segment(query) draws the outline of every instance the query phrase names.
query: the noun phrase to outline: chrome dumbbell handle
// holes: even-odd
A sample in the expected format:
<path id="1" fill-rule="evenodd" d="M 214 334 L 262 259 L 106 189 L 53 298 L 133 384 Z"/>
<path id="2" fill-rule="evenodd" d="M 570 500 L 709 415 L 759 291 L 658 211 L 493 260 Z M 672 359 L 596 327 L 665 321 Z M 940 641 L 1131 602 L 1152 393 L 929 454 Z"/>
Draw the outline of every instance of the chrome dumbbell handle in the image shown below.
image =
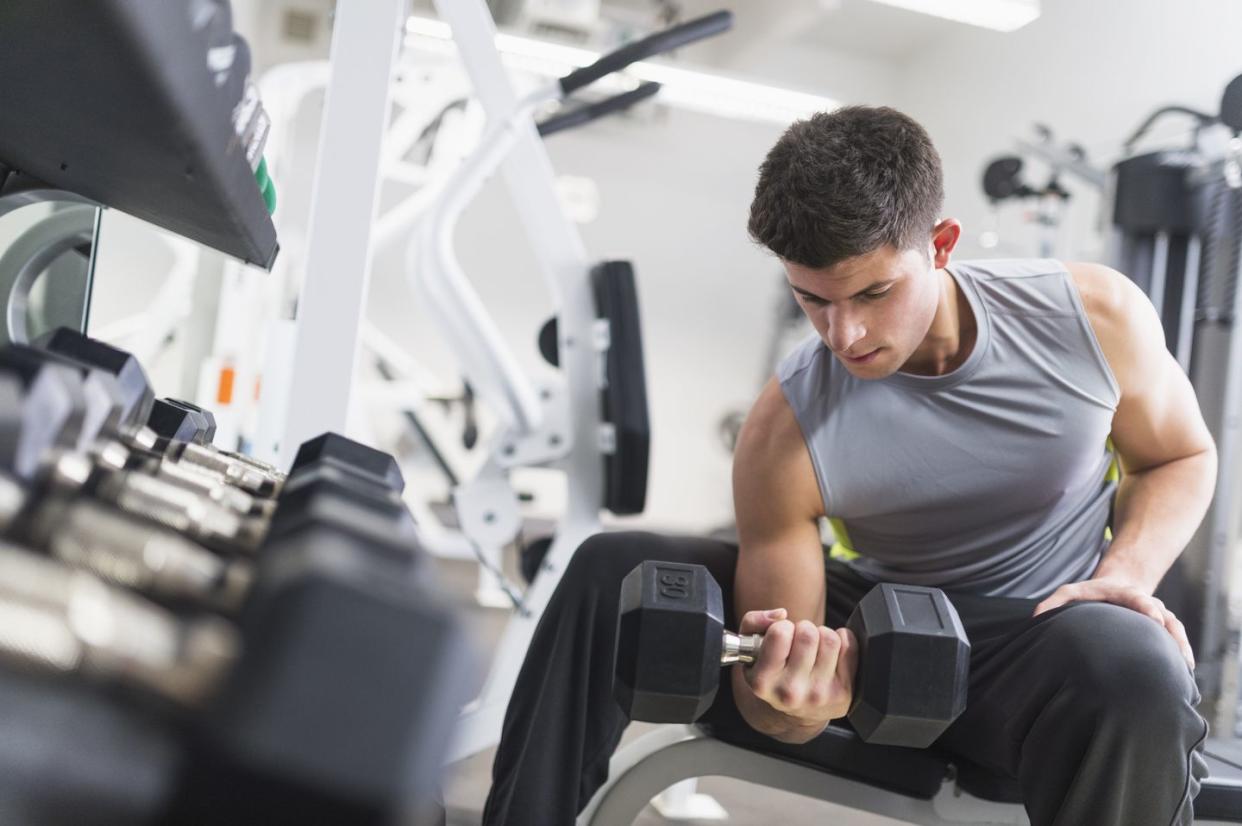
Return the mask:
<path id="1" fill-rule="evenodd" d="M 54 499 L 43 502 L 33 518 L 32 537 L 35 543 L 62 561 L 88 570 L 106 581 L 162 597 L 187 598 L 207 607 L 232 611 L 239 607 L 248 589 L 251 576 L 249 564 L 236 560 L 227 560 L 178 534 L 141 521 L 96 501 L 80 499 Z"/>
<path id="2" fill-rule="evenodd" d="M 154 453 L 139 451 L 138 456 L 144 457 L 136 467 L 175 486 L 183 488 L 205 497 L 239 514 L 270 514 L 269 501 L 257 499 L 244 490 L 234 485 L 223 474 L 204 466 L 175 461 Z M 113 471 L 124 471 L 133 467 L 132 460 L 134 454 L 127 445 L 118 441 L 105 439 L 94 442 L 90 454 L 99 465 Z"/>
<path id="3" fill-rule="evenodd" d="M 757 634 L 747 635 L 740 635 L 726 630 L 723 635 L 723 644 L 721 660 L 722 665 L 738 663 L 751 664 L 757 658 L 763 637 Z"/>
<path id="4" fill-rule="evenodd" d="M 74 673 L 141 686 L 188 705 L 196 705 L 210 696 L 237 656 L 238 642 L 234 631 L 225 621 L 209 617 L 182 624 L 167 612 L 118 588 L 107 585 L 91 574 L 5 544 L 0 547 L 0 659 L 16 666 L 60 673 Z"/>
<path id="5" fill-rule="evenodd" d="M 158 478 L 141 473 L 128 471 L 110 473 L 99 485 L 100 494 L 124 510 L 151 519 L 172 529 L 209 542 L 222 542 L 237 549 L 253 552 L 261 543 L 266 527 L 263 520 L 244 517 L 194 492 L 168 483 Z"/>
<path id="6" fill-rule="evenodd" d="M 231 484 L 253 493 L 261 495 L 268 495 L 283 482 L 283 475 L 273 475 L 248 460 L 241 459 L 206 446 L 189 443 L 182 446 L 178 457 L 178 461 L 197 466 L 219 475 Z"/>

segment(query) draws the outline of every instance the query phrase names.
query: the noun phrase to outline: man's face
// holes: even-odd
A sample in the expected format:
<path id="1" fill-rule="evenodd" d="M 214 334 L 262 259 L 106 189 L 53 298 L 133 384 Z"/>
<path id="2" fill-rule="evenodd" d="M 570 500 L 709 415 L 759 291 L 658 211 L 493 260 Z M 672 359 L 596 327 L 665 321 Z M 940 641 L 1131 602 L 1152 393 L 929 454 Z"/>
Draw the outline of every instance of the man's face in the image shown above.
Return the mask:
<path id="1" fill-rule="evenodd" d="M 822 269 L 814 269 L 783 260 L 789 282 L 801 307 L 826 345 L 854 376 L 863 379 L 883 378 L 897 372 L 910 358 L 924 341 L 937 310 L 942 289 L 930 243 L 927 250 L 910 249 L 899 251 L 890 245 Z"/>

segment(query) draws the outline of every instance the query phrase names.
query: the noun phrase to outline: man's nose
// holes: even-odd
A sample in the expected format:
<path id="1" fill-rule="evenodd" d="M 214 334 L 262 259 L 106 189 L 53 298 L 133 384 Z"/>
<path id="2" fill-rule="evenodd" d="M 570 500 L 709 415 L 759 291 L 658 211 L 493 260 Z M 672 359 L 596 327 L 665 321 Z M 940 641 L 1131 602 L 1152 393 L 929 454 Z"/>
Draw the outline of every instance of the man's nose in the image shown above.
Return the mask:
<path id="1" fill-rule="evenodd" d="M 838 311 L 834 313 L 830 311 L 828 321 L 828 342 L 831 349 L 837 353 L 846 353 L 854 345 L 864 338 L 866 331 L 861 319 L 856 314 Z M 850 355 L 864 355 L 861 353 L 854 353 Z"/>

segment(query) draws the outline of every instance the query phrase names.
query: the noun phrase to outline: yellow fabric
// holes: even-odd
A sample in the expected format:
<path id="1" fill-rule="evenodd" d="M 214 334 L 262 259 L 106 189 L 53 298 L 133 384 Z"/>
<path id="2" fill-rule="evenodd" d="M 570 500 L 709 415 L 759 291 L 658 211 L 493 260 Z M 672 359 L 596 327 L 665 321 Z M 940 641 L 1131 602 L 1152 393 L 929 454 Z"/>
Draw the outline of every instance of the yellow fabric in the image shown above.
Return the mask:
<path id="1" fill-rule="evenodd" d="M 829 554 L 831 558 L 847 561 L 857 558 L 859 555 L 854 549 L 843 521 L 838 518 L 828 518 L 832 528 L 834 539 L 834 543 L 830 549 Z"/>
<path id="2" fill-rule="evenodd" d="M 1106 442 L 1106 448 L 1112 455 L 1112 460 L 1106 472 L 1105 479 L 1105 483 L 1114 483 L 1119 484 L 1121 479 L 1121 470 L 1116 450 L 1114 445 L 1110 437 Z M 1105 536 L 1106 540 L 1111 542 L 1113 538 L 1113 533 L 1110 525 L 1105 528 Z"/>
<path id="3" fill-rule="evenodd" d="M 1112 455 L 1112 460 L 1106 473 L 1105 482 L 1114 482 L 1119 483 L 1121 476 L 1121 470 L 1115 447 L 1110 437 L 1106 442 L 1106 448 Z"/>

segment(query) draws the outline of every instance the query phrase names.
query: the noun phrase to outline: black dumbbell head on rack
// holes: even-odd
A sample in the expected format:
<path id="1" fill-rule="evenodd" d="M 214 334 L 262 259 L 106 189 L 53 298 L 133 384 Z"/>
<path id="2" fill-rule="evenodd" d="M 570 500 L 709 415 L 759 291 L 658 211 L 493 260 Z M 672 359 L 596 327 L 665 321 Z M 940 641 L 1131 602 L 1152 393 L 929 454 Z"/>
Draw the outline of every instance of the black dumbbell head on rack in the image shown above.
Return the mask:
<path id="1" fill-rule="evenodd" d="M 309 529 L 277 540 L 258 558 L 255 586 L 242 614 L 243 656 L 199 727 L 199 739 L 176 806 L 176 823 L 198 824 L 241 822 L 284 824 L 315 822 L 370 824 L 390 823 L 413 801 L 426 801 L 440 773 L 444 747 L 475 670 L 465 635 L 448 606 L 416 583 L 407 570 L 360 540 L 349 540 L 337 531 Z"/>
<path id="2" fill-rule="evenodd" d="M 400 494 L 404 489 L 404 479 L 395 459 L 390 455 L 332 432 L 327 432 L 302 444 L 299 448 L 289 473 L 288 485 L 296 485 L 295 478 L 305 471 L 324 466 L 331 466 Z"/>
<path id="3" fill-rule="evenodd" d="M 144 426 L 149 418 L 154 399 L 154 394 L 145 370 L 133 355 L 68 328 L 61 327 L 47 333 L 34 341 L 35 347 L 55 353 L 84 365 L 101 369 L 115 377 L 122 392 L 124 401 L 122 426 L 136 430 Z"/>
<path id="4" fill-rule="evenodd" d="M 4 363 L 0 354 L 0 467 L 24 483 L 33 482 L 42 470 L 48 457 L 56 449 L 75 448 L 84 419 L 84 399 L 78 378 L 72 371 L 60 365 L 42 364 L 36 369 L 16 369 Z"/>
<path id="5" fill-rule="evenodd" d="M 203 424 L 203 429 L 199 435 L 199 444 L 209 445 L 213 443 L 216 435 L 217 425 L 214 415 L 211 411 L 185 400 L 170 398 L 165 398 L 166 403 L 178 406 L 197 414 Z"/>
<path id="6" fill-rule="evenodd" d="M 209 426 L 206 418 L 201 411 L 196 411 L 169 399 L 155 399 L 147 424 L 157 436 L 156 449 L 165 451 L 170 443 L 182 443 L 209 444 L 208 434 Z"/>

